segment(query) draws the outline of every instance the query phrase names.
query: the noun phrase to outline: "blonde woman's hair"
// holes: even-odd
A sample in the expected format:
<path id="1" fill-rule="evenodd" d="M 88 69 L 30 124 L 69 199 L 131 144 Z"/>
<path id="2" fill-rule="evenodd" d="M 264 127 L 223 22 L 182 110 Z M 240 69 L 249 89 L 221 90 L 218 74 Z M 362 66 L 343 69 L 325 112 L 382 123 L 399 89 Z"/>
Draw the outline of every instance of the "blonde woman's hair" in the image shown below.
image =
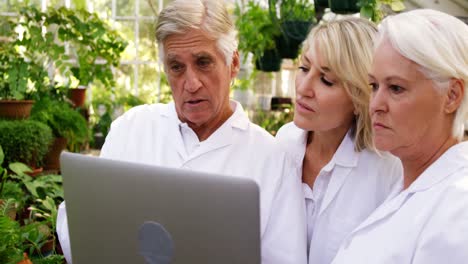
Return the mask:
<path id="1" fill-rule="evenodd" d="M 164 52 L 163 48 L 164 40 L 169 36 L 175 34 L 183 34 L 192 29 L 199 29 L 203 31 L 214 40 L 216 40 L 219 51 L 224 55 L 227 65 L 231 65 L 234 52 L 237 50 L 237 36 L 234 25 L 230 17 L 223 1 L 215 0 L 174 0 L 167 5 L 161 12 L 158 17 L 156 28 L 156 38 L 158 43 L 160 60 L 164 60 Z"/>
<path id="2" fill-rule="evenodd" d="M 465 90 L 464 97 L 460 106 L 456 111 L 455 118 L 452 129 L 452 135 L 459 140 L 463 139 L 464 131 L 464 123 L 467 117 L 468 105 L 468 92 L 466 89 L 468 86 L 468 26 L 460 20 L 452 16 L 439 11 L 427 9 L 419 9 L 396 15 L 390 16 L 383 20 L 379 30 L 379 35 L 376 46 L 384 40 L 388 40 L 391 45 L 404 57 L 418 64 L 422 73 L 434 82 L 436 89 L 443 91 L 447 89 L 451 78 L 463 80 L 465 86 Z"/>
<path id="3" fill-rule="evenodd" d="M 373 42 L 377 32 L 376 26 L 371 22 L 362 18 L 350 17 L 346 17 L 341 19 L 332 21 L 318 25 L 312 29 L 304 43 L 303 52 L 319 52 L 321 56 L 332 73 L 335 74 L 352 100 L 355 110 L 355 117 L 352 128 L 352 135 L 355 140 L 355 150 L 360 151 L 366 148 L 370 150 L 375 150 L 372 138 L 372 131 L 371 122 L 369 114 L 369 104 L 371 89 L 368 84 L 368 75 L 371 65 L 373 53 Z"/>

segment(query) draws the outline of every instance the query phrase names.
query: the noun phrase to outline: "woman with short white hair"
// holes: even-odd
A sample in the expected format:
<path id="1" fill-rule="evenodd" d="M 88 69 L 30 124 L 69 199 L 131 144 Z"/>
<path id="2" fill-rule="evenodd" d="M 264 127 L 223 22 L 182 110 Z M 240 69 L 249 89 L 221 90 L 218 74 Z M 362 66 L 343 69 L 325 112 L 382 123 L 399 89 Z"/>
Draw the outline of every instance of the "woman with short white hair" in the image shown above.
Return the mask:
<path id="1" fill-rule="evenodd" d="M 456 18 L 435 10 L 416 10 L 386 18 L 381 25 L 369 77 L 373 92 L 371 97 L 370 110 L 374 134 L 374 144 L 380 150 L 390 152 L 401 159 L 404 171 L 403 181 L 393 192 L 391 196 L 344 241 L 333 263 L 468 263 L 468 142 L 461 142 L 464 131 L 464 122 L 467 116 L 468 96 L 466 89 L 468 81 L 468 26 Z"/>

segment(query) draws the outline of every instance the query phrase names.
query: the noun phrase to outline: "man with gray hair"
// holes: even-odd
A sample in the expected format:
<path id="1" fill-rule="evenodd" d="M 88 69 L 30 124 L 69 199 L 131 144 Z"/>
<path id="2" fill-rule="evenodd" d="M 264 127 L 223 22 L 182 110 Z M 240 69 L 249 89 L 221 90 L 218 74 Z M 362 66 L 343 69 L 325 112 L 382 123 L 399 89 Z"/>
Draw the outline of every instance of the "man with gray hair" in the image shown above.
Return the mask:
<path id="1" fill-rule="evenodd" d="M 293 170 L 284 153 L 276 144 L 274 138 L 264 130 L 249 121 L 240 104 L 229 99 L 230 84 L 239 71 L 239 57 L 235 29 L 223 2 L 216 0 L 174 0 L 159 15 L 156 30 L 160 58 L 164 63 L 165 72 L 172 90 L 173 102 L 166 104 L 158 104 L 138 106 L 130 110 L 114 122 L 101 152 L 102 157 L 126 161 L 176 168 L 181 168 L 254 179 L 260 185 L 260 202 L 262 263 L 297 264 L 306 262 L 306 245 L 305 212 L 301 181 L 289 173 Z M 65 205 L 61 204 L 57 224 L 57 232 L 67 260 L 71 262 Z"/>

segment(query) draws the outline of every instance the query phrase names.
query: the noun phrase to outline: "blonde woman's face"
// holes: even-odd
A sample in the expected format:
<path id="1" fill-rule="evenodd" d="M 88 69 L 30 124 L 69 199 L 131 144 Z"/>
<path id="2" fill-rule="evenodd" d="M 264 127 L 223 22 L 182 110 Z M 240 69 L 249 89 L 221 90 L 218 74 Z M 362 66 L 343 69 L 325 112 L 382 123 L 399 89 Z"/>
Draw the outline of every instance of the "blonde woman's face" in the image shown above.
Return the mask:
<path id="1" fill-rule="evenodd" d="M 294 122 L 298 127 L 308 131 L 322 132 L 334 130 L 347 131 L 352 124 L 354 107 L 352 102 L 349 96 L 340 82 L 320 56 L 320 52 L 305 52 L 301 58 L 299 70 L 296 76 L 296 98 Z"/>
<path id="2" fill-rule="evenodd" d="M 376 49 L 369 77 L 373 92 L 370 101 L 370 111 L 374 136 L 374 143 L 379 150 L 392 152 L 396 156 L 402 157 L 418 152 L 417 150 L 429 144 L 441 136 L 443 131 L 450 131 L 451 127 L 446 122 L 443 111 L 444 98 L 443 94 L 437 91 L 432 81 L 426 78 L 420 70 L 418 65 L 399 54 L 388 41 L 383 41 Z"/>

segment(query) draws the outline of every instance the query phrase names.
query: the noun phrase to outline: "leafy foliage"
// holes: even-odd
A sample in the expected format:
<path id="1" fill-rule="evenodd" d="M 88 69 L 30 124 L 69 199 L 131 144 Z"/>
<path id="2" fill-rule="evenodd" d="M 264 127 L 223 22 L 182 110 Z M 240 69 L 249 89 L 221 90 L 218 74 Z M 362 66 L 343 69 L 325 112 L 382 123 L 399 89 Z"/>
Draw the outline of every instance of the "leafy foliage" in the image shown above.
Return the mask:
<path id="1" fill-rule="evenodd" d="M 2 18 L 2 22 L 0 22 L 0 34 L 11 40 L 1 44 L 2 48 L 0 50 L 0 99 L 10 99 L 21 100 L 34 99 L 38 90 L 42 91 L 47 90 L 47 84 L 49 81 L 46 69 L 42 63 L 35 60 L 31 60 L 31 55 L 26 51 L 20 51 L 17 38 L 17 34 L 14 30 L 15 22 L 12 18 Z"/>
<path id="2" fill-rule="evenodd" d="M 292 108 L 286 108 L 279 111 L 261 111 L 263 110 L 256 111 L 256 115 L 254 117 L 254 122 L 263 128 L 271 134 L 276 136 L 277 130 L 285 124 L 292 121 L 293 119 L 294 112 Z"/>
<path id="3" fill-rule="evenodd" d="M 48 126 L 39 122 L 31 120 L 16 120 L 12 121 L 4 120 L 0 120 L 0 144 L 3 148 L 5 155 L 4 162 L 8 164 L 14 162 L 22 162 L 36 167 L 40 167 L 44 156 L 47 152 L 52 140 L 52 131 Z"/>
<path id="4" fill-rule="evenodd" d="M 23 244 L 22 235 L 19 223 L 11 219 L 5 215 L 0 215 L 0 263 L 17 263 L 23 259 Z"/>
<path id="5" fill-rule="evenodd" d="M 56 224 L 57 206 L 63 200 L 62 179 L 60 175 L 46 175 L 33 178 L 25 173 L 31 169 L 23 163 L 11 163 L 8 165 L 9 171 L 2 180 L 5 186 L 14 186 L 14 192 L 7 192 L 8 187 L 5 187 L 5 191 L 0 196 L 3 200 L 0 204 L 0 263 L 18 263 L 23 257 L 23 252 L 26 252 L 33 259 L 34 263 L 63 263 L 63 256 L 52 254 L 46 257 L 43 256 L 41 250 L 46 243 L 52 243 L 53 248 L 55 248 L 55 236 L 54 232 Z M 21 214 L 17 215 L 21 217 L 15 221 L 9 214 L 11 208 L 17 208 L 18 200 L 22 200 L 21 205 L 27 205 L 30 212 L 28 219 Z M 2 168 L 3 173 L 8 171 L 4 168 Z M 17 192 L 21 191 L 21 197 Z"/>
<path id="6" fill-rule="evenodd" d="M 95 14 L 82 10 L 74 10 L 63 7 L 56 9 L 50 8 L 45 12 L 40 11 L 34 6 L 21 7 L 18 15 L 4 20 L 0 24 L 0 35 L 4 36 L 6 42 L 0 52 L 0 99 L 36 99 L 49 92 L 50 88 L 55 85 L 55 77 L 53 72 L 67 78 L 73 75 L 71 71 L 71 59 L 76 59 L 79 70 L 76 77 L 84 85 L 96 80 L 109 87 L 115 84 L 112 71 L 112 66 L 117 66 L 120 60 L 120 56 L 127 44 L 120 35 Z M 56 71 L 51 71 L 51 76 L 47 76 L 49 67 L 54 67 Z M 66 52 L 65 45 L 69 45 L 71 51 L 71 56 Z"/>
<path id="7" fill-rule="evenodd" d="M 306 21 L 315 22 L 315 14 L 314 5 L 308 0 L 280 0 L 279 7 L 279 17 L 282 22 L 287 21 Z M 269 0 L 276 5 L 277 0 Z"/>
<path id="8" fill-rule="evenodd" d="M 262 8 L 259 4 L 252 0 L 250 0 L 242 11 L 240 5 L 236 5 L 235 13 L 237 17 L 235 24 L 239 34 L 239 50 L 245 52 L 245 54 L 252 52 L 255 60 L 263 55 L 265 51 L 275 49 L 275 38 L 281 35 L 281 32 L 278 24 L 272 22 L 271 15 L 267 9 Z"/>
<path id="9" fill-rule="evenodd" d="M 86 121 L 82 115 L 72 108 L 68 103 L 54 100 L 44 97 L 35 103 L 32 110 L 30 119 L 38 121 L 45 124 L 51 128 L 52 132 L 55 137 L 63 137 L 67 138 L 69 146 L 72 146 L 70 150 L 74 151 L 77 146 L 84 143 L 89 138 L 89 133 Z"/>
<path id="10" fill-rule="evenodd" d="M 378 23 L 386 16 L 385 7 L 389 8 L 393 12 L 399 12 L 405 9 L 405 7 L 402 0 L 360 0 L 357 5 L 360 6 L 360 12 L 361 16 L 369 18 L 374 22 Z"/>

